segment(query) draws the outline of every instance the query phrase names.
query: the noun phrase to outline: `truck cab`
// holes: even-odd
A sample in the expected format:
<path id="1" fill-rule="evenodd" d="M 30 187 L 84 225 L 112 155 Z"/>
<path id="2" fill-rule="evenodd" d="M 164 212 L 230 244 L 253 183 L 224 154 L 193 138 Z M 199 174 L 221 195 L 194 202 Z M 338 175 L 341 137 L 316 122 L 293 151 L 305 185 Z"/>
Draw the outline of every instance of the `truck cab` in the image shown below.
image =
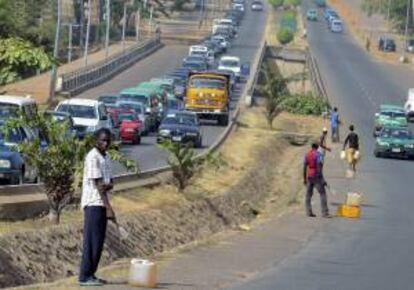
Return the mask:
<path id="1" fill-rule="evenodd" d="M 222 126 L 227 126 L 229 119 L 230 82 L 230 75 L 214 72 L 206 72 L 204 73 L 190 73 L 189 79 L 187 85 L 185 103 L 185 109 L 191 111 L 196 112 L 200 118 L 211 119 L 217 120 L 218 124 Z"/>

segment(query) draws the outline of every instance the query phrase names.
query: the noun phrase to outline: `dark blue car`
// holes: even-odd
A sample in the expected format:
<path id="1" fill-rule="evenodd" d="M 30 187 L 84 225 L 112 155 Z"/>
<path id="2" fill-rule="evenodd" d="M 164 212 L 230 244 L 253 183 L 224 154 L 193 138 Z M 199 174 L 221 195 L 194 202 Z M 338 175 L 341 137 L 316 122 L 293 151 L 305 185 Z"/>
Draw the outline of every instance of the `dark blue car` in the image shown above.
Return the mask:
<path id="1" fill-rule="evenodd" d="M 157 143 L 159 143 L 166 139 L 176 143 L 190 144 L 197 148 L 202 148 L 202 136 L 196 113 L 191 112 L 187 112 L 183 111 L 181 112 L 169 113 L 162 121 L 159 127 L 157 137 Z"/>

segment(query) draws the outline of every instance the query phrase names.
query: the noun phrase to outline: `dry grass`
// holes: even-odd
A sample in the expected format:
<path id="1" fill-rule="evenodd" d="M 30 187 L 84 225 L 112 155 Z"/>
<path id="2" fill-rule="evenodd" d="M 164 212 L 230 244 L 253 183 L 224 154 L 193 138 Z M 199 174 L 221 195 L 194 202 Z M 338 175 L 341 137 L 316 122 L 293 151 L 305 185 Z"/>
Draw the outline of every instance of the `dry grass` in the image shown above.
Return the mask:
<path id="1" fill-rule="evenodd" d="M 364 15 L 359 11 L 352 7 L 344 0 L 328 0 L 329 5 L 332 6 L 345 21 L 346 22 L 348 31 L 353 35 L 355 39 L 360 45 L 366 49 L 366 43 L 368 38 L 370 41 L 370 48 L 369 52 L 377 59 L 382 61 L 394 63 L 398 62 L 401 55 L 398 51 L 396 52 L 383 52 L 378 50 L 377 45 L 378 38 L 381 34 L 380 32 L 376 32 L 365 27 L 363 20 Z M 398 44 L 403 45 L 403 36 L 395 34 L 392 36 Z"/>

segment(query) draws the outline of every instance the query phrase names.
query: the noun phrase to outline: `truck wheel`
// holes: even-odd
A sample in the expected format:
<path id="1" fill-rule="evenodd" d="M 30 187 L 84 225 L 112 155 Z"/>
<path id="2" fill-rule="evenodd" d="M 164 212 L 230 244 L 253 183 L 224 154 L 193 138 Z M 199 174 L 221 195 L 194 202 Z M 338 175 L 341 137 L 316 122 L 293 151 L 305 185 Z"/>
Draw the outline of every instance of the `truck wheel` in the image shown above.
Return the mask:
<path id="1" fill-rule="evenodd" d="M 138 136 L 136 136 L 133 142 L 133 144 L 138 145 L 141 143 L 141 138 L 138 134 Z"/>

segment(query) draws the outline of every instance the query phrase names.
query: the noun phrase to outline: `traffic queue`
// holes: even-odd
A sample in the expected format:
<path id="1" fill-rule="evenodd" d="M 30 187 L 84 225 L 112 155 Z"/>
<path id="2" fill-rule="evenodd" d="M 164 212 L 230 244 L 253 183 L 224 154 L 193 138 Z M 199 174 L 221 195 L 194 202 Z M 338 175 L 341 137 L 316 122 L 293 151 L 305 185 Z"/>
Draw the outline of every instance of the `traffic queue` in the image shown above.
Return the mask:
<path id="1" fill-rule="evenodd" d="M 241 63 L 239 56 L 226 55 L 231 47 L 233 39 L 237 37 L 239 26 L 245 14 L 245 0 L 234 0 L 230 8 L 222 19 L 214 19 L 211 34 L 203 39 L 199 44 L 189 47 L 188 56 L 183 59 L 181 66 L 163 75 L 124 89 L 117 93 L 99 96 L 95 99 L 73 98 L 61 101 L 53 110 L 44 112 L 57 121 L 66 121 L 70 126 L 69 134 L 82 139 L 88 134 L 92 134 L 102 128 L 108 128 L 111 132 L 114 142 L 121 144 L 127 143 L 135 145 L 139 145 L 143 136 L 156 135 L 157 143 L 167 139 L 173 142 L 187 143 L 197 148 L 203 147 L 203 138 L 200 126 L 200 119 L 216 120 L 219 126 L 227 126 L 229 121 L 230 103 L 239 83 L 249 74 L 249 66 Z M 30 167 L 19 152 L 13 150 L 16 144 L 37 138 L 36 128 L 26 128 L 12 129 L 8 134 L 0 133 L 0 179 L 10 184 L 34 183 L 38 181 L 36 171 Z M 17 111 L 23 111 L 29 114 L 37 112 L 37 104 L 31 97 L 11 96 L 0 96 L 0 132 L 4 132 L 5 121 Z M 42 141 L 42 146 L 47 146 L 46 142 Z"/>

